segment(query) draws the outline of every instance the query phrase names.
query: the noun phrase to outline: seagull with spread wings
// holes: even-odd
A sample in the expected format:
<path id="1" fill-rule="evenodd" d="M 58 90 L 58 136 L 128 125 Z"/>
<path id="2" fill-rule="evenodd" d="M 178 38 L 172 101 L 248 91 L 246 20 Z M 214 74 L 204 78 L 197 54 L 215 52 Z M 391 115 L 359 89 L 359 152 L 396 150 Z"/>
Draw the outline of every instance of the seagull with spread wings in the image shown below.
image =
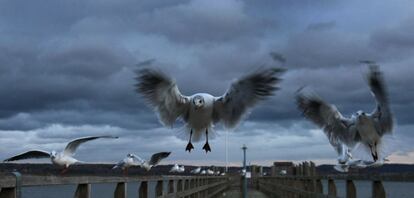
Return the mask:
<path id="1" fill-rule="evenodd" d="M 372 157 L 373 161 L 382 164 L 386 156 L 379 156 L 382 145 L 382 137 L 386 134 L 391 134 L 393 130 L 393 116 L 390 109 L 387 93 L 382 75 L 377 65 L 371 63 L 369 69 L 367 80 L 372 93 L 377 103 L 373 113 L 367 113 L 360 111 L 348 118 L 344 117 L 335 106 L 327 103 L 317 96 L 313 96 L 305 95 L 299 92 L 297 96 L 297 104 L 299 108 L 303 113 L 305 117 L 309 119 L 323 129 L 333 147 L 335 148 L 339 155 L 338 160 L 339 164 L 346 164 L 353 158 L 349 149 L 354 147 L 359 144 L 368 149 Z M 367 162 L 360 164 L 366 166 Z"/>
<path id="2" fill-rule="evenodd" d="M 89 137 L 84 137 L 73 140 L 69 142 L 63 152 L 55 152 L 57 151 L 48 152 L 40 150 L 31 150 L 23 153 L 4 160 L 5 162 L 36 158 L 50 158 L 52 163 L 59 166 L 63 166 L 64 168 L 61 173 L 65 173 L 68 169 L 69 166 L 81 162 L 79 161 L 72 156 L 74 156 L 77 149 L 80 145 L 86 142 L 100 138 L 117 138 L 119 137 L 111 136 L 87 136 Z"/>
<path id="3" fill-rule="evenodd" d="M 191 96 L 186 96 L 180 93 L 175 81 L 160 71 L 148 68 L 139 70 L 136 77 L 137 82 L 136 87 L 136 91 L 144 96 L 158 114 L 161 122 L 166 126 L 172 126 L 179 117 L 185 122 L 185 131 L 189 136 L 189 141 L 185 150 L 190 152 L 194 148 L 191 141 L 198 141 L 205 133 L 206 141 L 203 149 L 207 152 L 211 151 L 208 139 L 212 132 L 214 123 L 222 122 L 226 128 L 232 128 L 236 126 L 247 112 L 251 108 L 259 101 L 271 96 L 278 89 L 277 85 L 281 80 L 279 76 L 284 72 L 284 69 L 278 68 L 273 68 L 261 69 L 245 76 L 238 80 L 234 81 L 228 90 L 223 96 L 215 97 L 207 93 L 197 93 Z"/>
<path id="4" fill-rule="evenodd" d="M 152 155 L 149 161 L 145 160 L 134 154 L 127 154 L 127 157 L 122 160 L 116 164 L 113 168 L 114 169 L 121 168 L 124 172 L 125 176 L 127 174 L 128 170 L 129 167 L 134 166 L 140 166 L 148 171 L 153 167 L 159 164 L 160 161 L 168 157 L 171 153 L 172 152 L 160 152 Z"/>

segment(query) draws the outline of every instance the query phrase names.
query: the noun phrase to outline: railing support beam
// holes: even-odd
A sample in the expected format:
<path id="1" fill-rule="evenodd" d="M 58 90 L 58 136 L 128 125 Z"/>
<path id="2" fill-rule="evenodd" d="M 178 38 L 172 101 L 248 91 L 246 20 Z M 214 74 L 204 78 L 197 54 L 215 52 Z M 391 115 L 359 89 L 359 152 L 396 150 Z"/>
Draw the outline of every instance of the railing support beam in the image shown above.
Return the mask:
<path id="1" fill-rule="evenodd" d="M 386 196 L 386 194 L 383 186 L 382 181 L 380 181 L 376 180 L 378 181 L 373 181 L 372 186 L 372 197 L 379 198 L 385 198 Z"/>
<path id="2" fill-rule="evenodd" d="M 127 187 L 126 183 L 122 182 L 119 183 L 118 182 L 115 190 L 114 193 L 114 198 L 127 198 Z"/>
<path id="3" fill-rule="evenodd" d="M 78 184 L 74 197 L 75 198 L 90 198 L 91 186 L 90 184 Z"/>

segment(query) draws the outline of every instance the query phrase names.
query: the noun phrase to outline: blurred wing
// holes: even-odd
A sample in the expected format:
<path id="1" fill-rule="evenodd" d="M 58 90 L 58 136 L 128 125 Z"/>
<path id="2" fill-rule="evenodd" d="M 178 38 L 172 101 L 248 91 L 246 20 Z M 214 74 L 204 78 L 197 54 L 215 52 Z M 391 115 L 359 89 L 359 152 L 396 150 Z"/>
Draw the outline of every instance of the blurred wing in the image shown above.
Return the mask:
<path id="1" fill-rule="evenodd" d="M 216 122 L 223 121 L 226 127 L 231 128 L 238 124 L 238 123 L 249 108 L 253 107 L 257 102 L 264 99 L 269 96 L 273 95 L 274 92 L 280 88 L 276 86 L 282 79 L 278 77 L 286 70 L 279 68 L 271 68 L 257 71 L 240 79 L 240 80 L 234 82 L 225 94 L 221 97 L 215 98 L 213 114 L 213 121 Z"/>
<path id="2" fill-rule="evenodd" d="M 145 160 L 134 154 L 131 154 L 134 159 L 136 160 L 141 164 L 145 163 Z"/>
<path id="3" fill-rule="evenodd" d="M 377 105 L 376 109 L 373 111 L 371 115 L 378 123 L 379 130 L 377 130 L 381 135 L 392 132 L 393 124 L 393 116 L 390 110 L 389 105 L 388 96 L 382 74 L 379 70 L 378 66 L 374 65 L 370 65 L 370 71 L 368 75 L 368 82 L 373 95 L 376 99 Z"/>
<path id="4" fill-rule="evenodd" d="M 171 153 L 172 152 L 158 152 L 160 153 L 153 154 L 150 160 L 149 165 L 153 165 L 154 166 L 158 164 L 161 160 L 168 157 Z"/>
<path id="5" fill-rule="evenodd" d="M 137 82 L 135 86 L 138 93 L 142 94 L 147 101 L 151 104 L 158 113 L 161 121 L 164 125 L 168 126 L 172 126 L 176 119 L 181 116 L 185 121 L 188 116 L 188 110 L 190 106 L 190 101 L 189 97 L 182 95 L 174 81 L 165 75 L 161 72 L 151 69 L 143 69 L 136 72 L 137 76 L 135 78 Z"/>
<path id="6" fill-rule="evenodd" d="M 125 161 L 123 160 L 119 161 L 112 169 L 123 168 L 124 164 L 125 166 Z"/>
<path id="7" fill-rule="evenodd" d="M 305 117 L 313 122 L 323 129 L 328 138 L 330 142 L 335 148 L 339 148 L 341 141 L 349 146 L 353 146 L 358 140 L 359 142 L 359 137 L 355 130 L 350 130 L 354 124 L 354 121 L 350 119 L 344 118 L 335 106 L 326 103 L 317 96 L 306 96 L 302 94 L 298 94 L 296 100 L 297 98 L 297 104 L 299 108 L 303 113 Z"/>
<path id="8" fill-rule="evenodd" d="M 70 155 L 70 156 L 74 155 L 75 152 L 78 147 L 83 143 L 100 138 L 117 138 L 119 137 L 111 136 L 91 136 L 87 137 L 84 137 L 73 140 L 67 144 L 66 148 L 64 150 L 64 154 L 66 155 Z"/>
<path id="9" fill-rule="evenodd" d="M 49 158 L 51 154 L 45 151 L 37 150 L 32 150 L 12 157 L 4 160 L 5 162 L 9 161 L 13 161 L 26 159 L 37 158 Z"/>

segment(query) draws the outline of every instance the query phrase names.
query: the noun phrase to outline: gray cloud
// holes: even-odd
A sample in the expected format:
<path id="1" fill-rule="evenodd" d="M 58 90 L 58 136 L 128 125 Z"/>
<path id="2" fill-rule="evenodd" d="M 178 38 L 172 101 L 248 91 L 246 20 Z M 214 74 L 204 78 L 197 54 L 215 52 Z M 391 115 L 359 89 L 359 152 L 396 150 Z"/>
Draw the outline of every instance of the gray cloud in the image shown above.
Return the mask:
<path id="1" fill-rule="evenodd" d="M 154 113 L 134 91 L 134 69 L 144 66 L 157 67 L 176 79 L 182 93 L 189 95 L 199 92 L 207 92 L 217 96 L 224 94 L 233 80 L 259 67 L 281 66 L 289 70 L 283 76 L 282 89 L 251 111 L 245 122 L 229 134 L 230 161 L 237 164 L 240 160 L 240 144 L 248 142 L 250 160 L 259 163 L 270 164 L 271 160 L 294 160 L 315 159 L 321 161 L 333 160 L 335 155 L 323 133 L 312 124 L 303 119 L 294 102 L 295 91 L 304 85 L 338 107 L 346 116 L 360 109 L 370 112 L 376 105 L 363 78 L 367 68 L 357 61 L 364 59 L 375 60 L 380 64 L 387 82 L 393 109 L 397 119 L 396 138 L 407 146 L 396 150 L 404 157 L 414 150 L 409 142 L 414 136 L 409 132 L 413 130 L 411 113 L 414 109 L 413 92 L 409 86 L 412 82 L 413 64 L 412 14 L 407 1 L 400 0 L 396 3 L 314 1 L 205 1 L 199 0 L 177 1 L 77 1 L 68 2 L 58 1 L 46 1 L 47 7 L 36 2 L 0 1 L 0 82 L 0 147 L 0 159 L 30 148 L 61 149 L 69 139 L 81 136 L 111 133 L 123 137 L 116 141 L 98 141 L 84 146 L 79 155 L 80 160 L 85 159 L 86 153 L 98 153 L 93 160 L 114 162 L 130 151 L 147 156 L 158 150 L 174 151 L 169 162 L 181 161 L 195 164 L 224 163 L 224 132 L 222 126 L 217 126 L 218 137 L 212 143 L 213 154 L 204 155 L 197 143 L 195 153 L 189 154 L 184 152 L 185 141 L 174 137 L 174 129 L 163 128 Z M 270 52 L 277 52 L 285 61 L 278 62 L 271 59 Z M 384 16 L 366 14 L 368 8 L 374 13 L 382 12 Z M 406 157 L 406 162 L 412 162 Z"/>

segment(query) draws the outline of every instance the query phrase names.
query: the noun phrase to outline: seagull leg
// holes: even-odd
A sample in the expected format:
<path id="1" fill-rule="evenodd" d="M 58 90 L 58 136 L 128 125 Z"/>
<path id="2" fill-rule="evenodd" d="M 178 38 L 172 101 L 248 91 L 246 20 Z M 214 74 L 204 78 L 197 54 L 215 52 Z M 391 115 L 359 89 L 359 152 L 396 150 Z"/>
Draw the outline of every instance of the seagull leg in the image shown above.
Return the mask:
<path id="1" fill-rule="evenodd" d="M 194 149 L 193 144 L 192 146 L 191 140 L 193 131 L 191 128 L 189 141 L 186 147 L 186 151 L 191 152 L 192 149 Z"/>
<path id="2" fill-rule="evenodd" d="M 62 171 L 60 173 L 61 175 L 65 174 L 68 170 L 67 166 L 66 168 L 65 166 Z"/>
<path id="3" fill-rule="evenodd" d="M 123 170 L 123 174 L 125 177 L 128 176 L 128 167 L 127 167 Z"/>
<path id="4" fill-rule="evenodd" d="M 373 147 L 370 143 L 369 145 L 371 152 L 371 154 L 373 158 L 373 159 L 375 163 L 378 159 L 378 156 L 375 148 L 373 148 Z"/>
<path id="5" fill-rule="evenodd" d="M 203 145 L 203 149 L 207 152 L 205 153 L 210 152 L 211 152 L 211 149 L 208 142 L 208 129 L 206 129 L 206 142 L 204 146 Z"/>

